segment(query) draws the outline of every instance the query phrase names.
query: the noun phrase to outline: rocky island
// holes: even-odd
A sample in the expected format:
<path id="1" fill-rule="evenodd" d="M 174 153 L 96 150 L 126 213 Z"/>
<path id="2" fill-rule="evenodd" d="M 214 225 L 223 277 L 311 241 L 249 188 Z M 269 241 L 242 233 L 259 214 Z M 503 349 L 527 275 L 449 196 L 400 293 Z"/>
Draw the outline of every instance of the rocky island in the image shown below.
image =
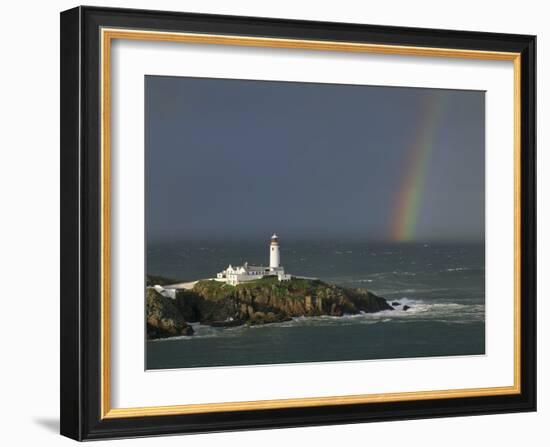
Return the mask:
<path id="1" fill-rule="evenodd" d="M 146 288 L 147 337 L 152 339 L 194 334 L 190 322 L 223 327 L 243 325 L 257 325 L 287 321 L 295 317 L 308 316 L 338 316 L 394 310 L 386 300 L 365 289 L 353 289 L 330 284 L 316 279 L 293 278 L 286 281 L 280 281 L 275 277 L 265 277 L 257 280 L 245 282 L 234 286 L 213 280 L 199 280 L 190 290 L 178 289 L 174 298 L 167 297 L 150 287 Z"/>
<path id="2" fill-rule="evenodd" d="M 284 322 L 296 317 L 335 316 L 351 315 L 361 313 L 371 313 L 394 309 L 386 300 L 365 289 L 348 288 L 326 283 L 318 279 L 292 275 L 281 265 L 279 237 L 274 233 L 269 242 L 269 266 L 251 265 L 246 262 L 241 266 L 230 265 L 215 277 L 186 283 L 173 284 L 175 281 L 160 276 L 148 275 L 146 296 L 147 334 L 149 339 L 162 338 L 194 334 L 191 323 L 222 327 L 265 324 Z"/>

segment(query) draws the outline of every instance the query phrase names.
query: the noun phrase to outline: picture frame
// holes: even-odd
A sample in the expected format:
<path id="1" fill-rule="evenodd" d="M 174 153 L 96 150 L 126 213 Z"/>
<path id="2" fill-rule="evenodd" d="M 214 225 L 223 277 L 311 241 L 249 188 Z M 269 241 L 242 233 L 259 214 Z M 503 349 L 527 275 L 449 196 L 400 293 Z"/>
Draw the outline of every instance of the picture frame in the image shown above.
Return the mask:
<path id="1" fill-rule="evenodd" d="M 61 13 L 61 285 L 61 434 L 77 440 L 83 440 L 252 429 L 289 427 L 532 411 L 536 411 L 536 194 L 535 190 L 536 68 L 536 36 L 274 19 L 92 7 L 78 7 Z M 499 243 L 513 246 L 513 319 L 509 322 L 513 337 L 513 385 L 375 393 L 192 404 L 177 402 L 169 406 L 140 406 L 119 408 L 111 404 L 114 383 L 111 375 L 113 323 L 110 290 L 113 281 L 110 220 L 118 211 L 112 208 L 110 192 L 112 177 L 111 136 L 114 132 L 111 107 L 112 43 L 119 40 L 179 43 L 264 49 L 299 50 L 297 58 L 314 51 L 451 59 L 507 61 L 513 65 L 513 84 L 509 93 L 513 98 L 513 165 L 514 214 L 510 216 L 515 237 Z"/>

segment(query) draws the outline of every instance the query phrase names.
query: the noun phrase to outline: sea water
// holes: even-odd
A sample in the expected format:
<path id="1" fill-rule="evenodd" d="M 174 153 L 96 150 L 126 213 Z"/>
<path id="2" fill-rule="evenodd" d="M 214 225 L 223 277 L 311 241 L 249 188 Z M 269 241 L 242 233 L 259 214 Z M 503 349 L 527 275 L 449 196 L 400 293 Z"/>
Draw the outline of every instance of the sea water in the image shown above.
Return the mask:
<path id="1" fill-rule="evenodd" d="M 360 241 L 326 240 L 287 240 L 281 246 L 281 263 L 290 274 L 319 278 L 326 282 L 348 287 L 365 288 L 395 304 L 395 310 L 376 313 L 343 316 L 299 317 L 287 322 L 251 327 L 216 328 L 193 323 L 194 336 L 147 341 L 146 369 L 268 364 L 303 362 L 360 360 L 462 355 L 480 355 L 485 353 L 485 252 L 483 243 L 462 242 L 376 243 Z M 265 241 L 199 241 L 150 243 L 147 252 L 147 272 L 185 281 L 211 277 L 231 264 L 267 264 L 268 250 Z"/>

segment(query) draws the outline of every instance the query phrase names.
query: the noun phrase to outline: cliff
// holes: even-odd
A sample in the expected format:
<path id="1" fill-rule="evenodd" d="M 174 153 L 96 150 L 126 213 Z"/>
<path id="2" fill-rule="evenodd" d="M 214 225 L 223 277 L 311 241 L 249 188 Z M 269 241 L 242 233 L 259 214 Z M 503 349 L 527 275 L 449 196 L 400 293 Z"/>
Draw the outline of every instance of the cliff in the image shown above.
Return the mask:
<path id="1" fill-rule="evenodd" d="M 280 283 L 276 278 L 265 278 L 260 280 L 232 286 L 211 280 L 199 281 L 192 290 L 178 290 L 175 300 L 163 297 L 152 289 L 148 289 L 147 301 L 148 329 L 149 338 L 156 338 L 160 336 L 172 336 L 193 329 L 182 326 L 188 322 L 198 322 L 209 325 L 220 326 L 254 325 L 286 321 L 298 316 L 319 316 L 323 315 L 340 316 L 345 314 L 370 313 L 393 309 L 384 299 L 364 289 L 352 289 L 328 284 L 319 280 L 294 279 Z"/>
<path id="2" fill-rule="evenodd" d="M 293 317 L 304 316 L 318 316 L 322 315 L 341 316 L 345 314 L 356 314 L 360 312 L 375 312 L 392 309 L 385 300 L 365 290 L 345 288 L 328 284 L 318 280 L 293 279 L 289 281 L 280 282 L 275 278 L 266 278 L 233 286 L 214 281 L 199 281 L 191 291 L 178 291 L 176 305 L 186 320 L 221 325 L 225 322 L 232 324 L 259 324 L 289 320 Z"/>
<path id="3" fill-rule="evenodd" d="M 181 335 L 192 335 L 193 331 L 192 327 L 188 325 L 175 305 L 173 300 L 163 296 L 153 289 L 146 289 L 146 304 L 147 326 L 147 337 L 150 339 L 171 337 Z"/>

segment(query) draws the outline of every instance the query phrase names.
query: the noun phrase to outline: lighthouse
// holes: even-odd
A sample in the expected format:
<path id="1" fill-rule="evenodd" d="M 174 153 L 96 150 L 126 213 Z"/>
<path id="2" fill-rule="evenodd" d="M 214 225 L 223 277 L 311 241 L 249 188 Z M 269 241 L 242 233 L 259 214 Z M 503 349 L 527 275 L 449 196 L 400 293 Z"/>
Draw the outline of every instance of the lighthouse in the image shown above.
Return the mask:
<path id="1" fill-rule="evenodd" d="M 269 266 L 271 270 L 278 269 L 280 266 L 280 252 L 278 236 L 274 233 L 272 237 L 271 236 L 270 247 L 270 262 Z"/>
<path id="2" fill-rule="evenodd" d="M 274 233 L 270 240 L 270 250 L 269 267 L 261 265 L 250 265 L 246 261 L 244 265 L 235 267 L 230 264 L 226 269 L 218 273 L 213 279 L 230 285 L 235 286 L 244 282 L 258 280 L 267 277 L 276 277 L 278 281 L 288 281 L 292 279 L 291 274 L 285 272 L 284 268 L 280 263 L 280 253 L 279 240 L 277 235 Z"/>

